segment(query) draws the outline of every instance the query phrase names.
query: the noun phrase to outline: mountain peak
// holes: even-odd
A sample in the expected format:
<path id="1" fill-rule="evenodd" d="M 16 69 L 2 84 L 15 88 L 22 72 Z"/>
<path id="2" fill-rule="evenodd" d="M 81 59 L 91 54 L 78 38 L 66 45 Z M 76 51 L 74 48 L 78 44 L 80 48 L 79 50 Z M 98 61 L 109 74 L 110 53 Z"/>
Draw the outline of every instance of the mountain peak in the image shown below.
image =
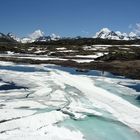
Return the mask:
<path id="1" fill-rule="evenodd" d="M 30 34 L 29 36 L 32 40 L 36 40 L 36 39 L 44 36 L 44 31 L 43 33 L 40 29 L 38 30 L 37 30 Z"/>
<path id="2" fill-rule="evenodd" d="M 130 32 L 129 35 L 131 37 L 136 37 L 137 36 L 136 33 L 132 32 Z"/>
<path id="3" fill-rule="evenodd" d="M 7 36 L 17 41 L 18 42 L 22 41 L 19 39 L 21 38 L 15 37 L 17 36 L 11 33 L 8 33 Z"/>
<path id="4" fill-rule="evenodd" d="M 120 40 L 119 39 L 119 38 L 117 34 L 113 31 L 111 31 L 111 30 L 107 28 L 105 28 L 101 29 L 99 32 L 98 31 L 94 37 L 95 38 L 110 39 Z"/>
<path id="5" fill-rule="evenodd" d="M 100 32 L 110 32 L 112 31 L 108 28 L 103 28 L 103 30 L 102 28 Z"/>
<path id="6" fill-rule="evenodd" d="M 100 38 L 105 39 L 120 40 L 132 40 L 140 38 L 133 32 L 128 33 L 130 34 L 124 33 L 119 32 L 121 31 L 115 31 L 117 32 L 112 31 L 107 28 L 104 28 L 102 29 L 98 32 L 96 34 L 93 38 Z"/>
<path id="7" fill-rule="evenodd" d="M 31 43 L 37 41 L 42 42 L 49 41 L 53 40 L 54 41 L 61 39 L 59 38 L 61 37 L 53 33 L 52 35 L 48 36 L 45 35 L 44 32 L 41 31 L 41 30 L 37 30 L 35 31 L 29 35 L 29 37 L 22 38 L 21 41 L 23 43 Z"/>
<path id="8" fill-rule="evenodd" d="M 50 37 L 51 37 L 51 40 L 56 40 L 60 39 L 60 36 L 53 33 Z"/>

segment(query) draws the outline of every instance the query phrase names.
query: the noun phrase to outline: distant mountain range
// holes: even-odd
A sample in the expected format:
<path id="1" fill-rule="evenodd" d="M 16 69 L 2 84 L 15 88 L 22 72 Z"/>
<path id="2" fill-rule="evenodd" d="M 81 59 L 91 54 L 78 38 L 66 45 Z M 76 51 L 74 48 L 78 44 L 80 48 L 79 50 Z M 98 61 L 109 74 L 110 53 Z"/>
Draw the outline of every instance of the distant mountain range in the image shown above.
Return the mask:
<path id="1" fill-rule="evenodd" d="M 45 34 L 40 30 L 36 30 L 36 31 L 29 35 L 28 37 L 20 38 L 17 37 L 11 33 L 9 33 L 6 35 L 2 33 L 0 33 L 0 42 L 17 42 L 26 43 L 30 43 L 39 41 L 40 42 L 51 41 L 55 41 L 60 39 L 61 37 L 57 35 L 53 34 L 49 36 L 45 36 Z"/>
<path id="2" fill-rule="evenodd" d="M 47 41 L 51 41 L 51 40 L 55 41 L 60 39 L 60 36 L 58 36 L 54 34 L 53 34 L 49 36 L 45 36 L 44 32 L 43 32 L 40 30 L 36 30 L 36 31 L 29 35 L 29 37 L 22 38 L 20 41 L 20 42 L 25 43 L 30 43 L 38 41 L 43 42 Z"/>
<path id="3" fill-rule="evenodd" d="M 2 33 L 0 33 L 0 42 L 16 42 L 18 41 L 14 39 L 14 36 L 11 36 L 13 35 L 9 33 L 6 35 Z"/>
<path id="4" fill-rule="evenodd" d="M 104 28 L 102 29 L 98 32 L 97 32 L 95 36 L 92 37 L 95 38 L 100 38 L 104 39 L 117 40 L 131 40 L 140 39 L 140 36 L 137 35 L 133 32 L 128 33 L 130 34 L 124 33 L 119 32 L 121 31 L 115 31 L 117 32 L 112 31 L 107 28 Z"/>
<path id="5" fill-rule="evenodd" d="M 0 42 L 16 42 L 27 43 L 38 42 L 55 41 L 62 39 L 64 38 L 62 38 L 58 35 L 53 34 L 49 36 L 46 36 L 41 30 L 37 30 L 31 34 L 27 37 L 21 38 L 19 38 L 14 35 L 10 33 L 9 33 L 6 35 L 2 33 L 0 33 Z M 128 33 L 130 34 L 124 33 L 119 32 L 121 31 L 115 31 L 117 32 L 112 31 L 107 28 L 104 28 L 102 29 L 93 36 L 92 38 L 97 38 L 109 40 L 135 40 L 140 39 L 140 36 L 137 35 L 133 32 Z M 77 38 L 78 37 L 74 38 L 77 39 Z"/>

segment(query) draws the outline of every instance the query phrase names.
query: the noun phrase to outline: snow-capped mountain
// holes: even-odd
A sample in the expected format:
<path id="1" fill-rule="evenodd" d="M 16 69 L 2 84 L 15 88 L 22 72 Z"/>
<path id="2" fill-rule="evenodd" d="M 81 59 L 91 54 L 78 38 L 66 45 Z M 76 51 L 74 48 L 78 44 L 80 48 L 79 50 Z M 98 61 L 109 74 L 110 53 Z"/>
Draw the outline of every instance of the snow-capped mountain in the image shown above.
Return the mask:
<path id="1" fill-rule="evenodd" d="M 57 35 L 53 34 L 49 36 L 43 36 L 36 39 L 36 41 L 44 42 L 47 41 L 56 41 L 60 39 L 61 39 L 61 37 Z"/>
<path id="2" fill-rule="evenodd" d="M 5 35 L 2 33 L 0 33 L 0 37 L 3 37 Z"/>
<path id="3" fill-rule="evenodd" d="M 27 36 L 29 37 L 25 37 L 20 40 L 22 43 L 30 43 L 34 42 L 39 38 L 44 36 L 44 32 L 41 31 L 41 30 L 37 30 L 32 33 Z"/>
<path id="4" fill-rule="evenodd" d="M 0 41 L 2 42 L 6 41 L 15 42 L 27 43 L 38 42 L 55 41 L 62 39 L 61 37 L 55 34 L 54 34 L 47 36 L 46 37 L 45 33 L 40 30 L 37 30 L 32 33 L 28 35 L 28 37 L 21 38 L 21 39 L 17 37 L 11 33 L 6 34 L 0 33 Z M 140 35 L 139 37 L 136 33 L 132 32 L 128 33 L 130 34 L 124 33 L 119 32 L 121 31 L 115 31 L 117 32 L 112 31 L 107 28 L 104 28 L 102 29 L 98 32 L 96 34 L 93 38 L 111 39 L 114 40 L 131 40 L 140 39 Z M 82 40 L 82 37 L 77 37 L 73 39 L 77 39 L 81 38 Z M 72 38 L 67 38 L 70 39 Z"/>
<path id="5" fill-rule="evenodd" d="M 26 37 L 22 38 L 20 40 L 21 43 L 31 43 L 35 41 L 30 38 Z"/>
<path id="6" fill-rule="evenodd" d="M 22 40 L 11 33 L 8 33 L 7 36 L 13 39 L 18 42 L 20 42 Z"/>
<path id="7" fill-rule="evenodd" d="M 53 41 L 59 40 L 61 37 L 57 35 L 53 34 L 49 36 L 45 36 L 44 32 L 41 31 L 41 30 L 37 30 L 35 31 L 29 35 L 29 37 L 22 38 L 21 41 L 23 43 L 30 43 L 38 41 L 42 42 L 54 40 Z"/>
<path id="8" fill-rule="evenodd" d="M 117 32 L 112 31 L 107 28 L 104 28 L 102 29 L 98 32 L 97 32 L 93 38 L 100 38 L 105 39 L 120 40 L 130 40 L 139 39 L 140 37 L 135 34 L 136 33 L 130 32 L 129 34 L 125 33 L 121 33 L 120 31 L 115 31 Z"/>
<path id="9" fill-rule="evenodd" d="M 44 32 L 41 31 L 41 30 L 37 30 L 35 31 L 29 35 L 29 39 L 30 38 L 33 40 L 35 40 L 39 38 L 44 36 L 45 35 Z"/>
<path id="10" fill-rule="evenodd" d="M 0 33 L 0 39 L 3 40 L 1 39 L 5 40 L 3 39 L 7 40 L 10 40 L 23 43 L 31 43 L 37 41 L 48 41 L 48 39 L 53 40 L 54 40 L 54 36 L 50 36 L 49 38 L 45 36 L 44 32 L 41 31 L 41 30 L 37 30 L 32 33 L 27 36 L 29 37 L 19 38 L 17 37 L 11 33 L 9 33 L 6 35 L 2 33 Z M 57 37 L 56 35 L 55 39 Z"/>
<path id="11" fill-rule="evenodd" d="M 93 38 L 97 38 L 108 39 L 112 39 L 119 40 L 119 37 L 115 32 L 111 31 L 107 28 L 103 28 L 103 29 L 96 33 L 95 37 Z"/>
<path id="12" fill-rule="evenodd" d="M 50 37 L 51 37 L 51 40 L 55 41 L 60 39 L 61 37 L 60 36 L 53 33 Z"/>
<path id="13" fill-rule="evenodd" d="M 136 39 L 140 39 L 140 37 L 135 34 L 134 32 L 130 32 L 128 36 L 130 40 L 131 39 L 133 40 Z"/>
<path id="14" fill-rule="evenodd" d="M 12 37 L 10 33 L 9 33 L 6 35 L 2 33 L 0 33 L 0 41 L 3 42 L 16 42 L 16 40 Z"/>

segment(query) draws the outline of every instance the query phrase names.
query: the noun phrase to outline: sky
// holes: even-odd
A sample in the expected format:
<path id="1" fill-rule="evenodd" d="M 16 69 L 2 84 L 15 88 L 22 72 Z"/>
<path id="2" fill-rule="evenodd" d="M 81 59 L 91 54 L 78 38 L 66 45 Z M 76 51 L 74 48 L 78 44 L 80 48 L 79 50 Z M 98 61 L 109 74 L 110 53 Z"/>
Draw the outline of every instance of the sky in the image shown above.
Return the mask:
<path id="1" fill-rule="evenodd" d="M 140 4 L 140 0 L 0 0 L 0 32 L 6 33 L 11 32 L 15 34 L 20 37 L 23 37 L 28 35 L 34 31 L 39 29 L 43 31 L 47 35 L 54 33 L 64 37 L 65 36 L 92 36 L 98 31 L 102 28 L 107 27 L 112 30 L 117 31 L 127 32 L 134 31 L 140 34 L 140 7 L 139 9 Z"/>

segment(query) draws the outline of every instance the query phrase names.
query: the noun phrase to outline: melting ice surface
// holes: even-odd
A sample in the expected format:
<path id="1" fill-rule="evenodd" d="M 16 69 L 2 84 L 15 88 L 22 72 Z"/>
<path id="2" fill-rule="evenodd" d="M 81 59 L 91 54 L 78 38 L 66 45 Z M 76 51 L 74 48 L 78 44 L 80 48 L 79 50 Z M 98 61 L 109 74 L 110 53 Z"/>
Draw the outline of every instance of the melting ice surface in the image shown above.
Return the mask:
<path id="1" fill-rule="evenodd" d="M 138 80 L 125 79 L 124 77 L 119 77 L 106 72 L 94 71 L 89 71 L 85 73 L 76 72 L 74 68 L 69 68 L 52 65 L 18 65 L 6 62 L 0 62 L 0 140 L 47 140 L 77 140 L 118 140 L 140 140 L 140 101 L 136 99 L 140 94 L 140 81 Z"/>

